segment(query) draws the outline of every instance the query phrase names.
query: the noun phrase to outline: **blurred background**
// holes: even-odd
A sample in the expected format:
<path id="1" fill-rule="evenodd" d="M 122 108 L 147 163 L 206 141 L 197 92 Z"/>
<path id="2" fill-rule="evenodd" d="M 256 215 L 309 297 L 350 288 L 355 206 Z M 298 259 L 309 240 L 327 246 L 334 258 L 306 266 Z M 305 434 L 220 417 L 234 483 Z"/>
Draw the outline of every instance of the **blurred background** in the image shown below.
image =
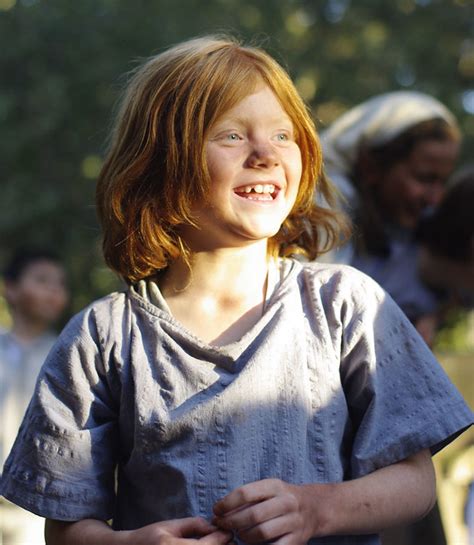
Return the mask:
<path id="1" fill-rule="evenodd" d="M 372 95 L 396 89 L 419 90 L 436 96 L 457 115 L 465 138 L 460 164 L 474 161 L 474 0 L 291 0 L 79 0 L 0 0 L 0 267 L 13 247 L 26 244 L 54 247 L 65 261 L 72 298 L 67 318 L 94 299 L 122 285 L 119 279 L 106 269 L 101 258 L 100 235 L 94 208 L 95 181 L 100 169 L 113 109 L 124 82 L 123 74 L 135 67 L 140 60 L 174 43 L 204 33 L 228 32 L 263 46 L 286 66 L 313 112 L 318 128 L 322 129 L 343 112 Z M 447 320 L 437 339 L 435 351 L 470 403 L 474 404 L 473 386 L 474 322 L 472 312 L 459 311 Z M 444 475 L 455 469 L 449 450 L 438 463 Z M 0 326 L 8 326 L 9 316 L 4 302 L 0 300 Z M 450 518 L 448 489 L 444 516 Z M 454 533 L 450 543 L 462 543 Z"/>

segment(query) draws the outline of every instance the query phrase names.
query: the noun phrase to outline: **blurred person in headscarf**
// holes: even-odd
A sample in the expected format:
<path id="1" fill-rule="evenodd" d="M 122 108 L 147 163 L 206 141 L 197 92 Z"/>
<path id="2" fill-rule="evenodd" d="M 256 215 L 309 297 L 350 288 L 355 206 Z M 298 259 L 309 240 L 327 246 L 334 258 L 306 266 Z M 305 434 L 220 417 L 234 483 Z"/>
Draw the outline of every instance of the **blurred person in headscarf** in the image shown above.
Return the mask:
<path id="1" fill-rule="evenodd" d="M 418 329 L 428 344 L 432 345 L 436 322 L 435 315 L 439 302 L 437 295 L 421 281 L 417 269 L 419 246 L 416 236 L 417 228 L 422 218 L 430 214 L 443 198 L 446 182 L 454 169 L 459 153 L 461 137 L 457 122 L 452 113 L 436 99 L 423 93 L 407 91 L 396 91 L 376 96 L 346 112 L 322 133 L 326 173 L 342 194 L 341 205 L 353 220 L 354 235 L 351 241 L 329 257 L 334 261 L 352 265 L 377 280 L 395 300 Z"/>

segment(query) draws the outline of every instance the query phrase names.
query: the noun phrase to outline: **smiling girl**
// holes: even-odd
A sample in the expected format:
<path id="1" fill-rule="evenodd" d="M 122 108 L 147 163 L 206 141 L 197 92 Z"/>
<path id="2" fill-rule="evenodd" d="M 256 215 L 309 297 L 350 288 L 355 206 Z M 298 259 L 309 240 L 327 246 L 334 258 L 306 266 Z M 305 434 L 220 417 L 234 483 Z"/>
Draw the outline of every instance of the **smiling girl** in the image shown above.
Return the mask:
<path id="1" fill-rule="evenodd" d="M 290 256 L 300 254 L 311 260 L 338 242 L 342 223 L 331 210 L 314 205 L 315 188 L 331 203 L 333 192 L 321 172 L 322 161 L 319 141 L 307 110 L 285 71 L 261 49 L 242 46 L 231 39 L 209 37 L 187 41 L 149 60 L 135 72 L 125 95 L 98 186 L 97 202 L 104 233 L 104 253 L 108 264 L 128 282 L 129 288 L 92 304 L 69 323 L 49 357 L 2 478 L 1 491 L 6 497 L 49 519 L 46 526 L 47 545 L 78 545 L 84 543 L 152 545 L 200 540 L 209 545 L 219 545 L 231 540 L 253 543 L 376 544 L 378 529 L 425 515 L 434 502 L 435 486 L 430 456 L 472 423 L 472 414 L 394 302 L 367 277 L 347 267 L 304 263 Z"/>

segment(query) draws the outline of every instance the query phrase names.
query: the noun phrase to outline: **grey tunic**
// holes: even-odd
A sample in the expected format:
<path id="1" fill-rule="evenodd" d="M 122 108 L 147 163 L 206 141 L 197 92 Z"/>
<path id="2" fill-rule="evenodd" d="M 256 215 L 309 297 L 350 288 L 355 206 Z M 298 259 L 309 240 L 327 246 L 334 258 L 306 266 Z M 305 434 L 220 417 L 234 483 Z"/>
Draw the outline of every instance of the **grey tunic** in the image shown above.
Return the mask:
<path id="1" fill-rule="evenodd" d="M 209 346 L 190 333 L 165 310 L 156 286 L 143 284 L 124 293 L 115 293 L 91 305 L 70 321 L 48 357 L 15 445 L 5 465 L 0 490 L 8 499 L 50 519 L 112 518 L 115 529 L 132 529 L 160 520 L 195 515 L 211 518 L 213 503 L 241 484 L 269 477 L 279 478 L 292 483 L 337 482 L 358 477 L 429 447 L 435 452 L 473 422 L 473 415 L 425 345 L 392 299 L 372 280 L 351 267 L 293 263 L 268 302 L 264 315 L 239 341 L 221 347 Z M 377 536 L 347 536 L 312 540 L 316 543 L 378 544 Z"/>

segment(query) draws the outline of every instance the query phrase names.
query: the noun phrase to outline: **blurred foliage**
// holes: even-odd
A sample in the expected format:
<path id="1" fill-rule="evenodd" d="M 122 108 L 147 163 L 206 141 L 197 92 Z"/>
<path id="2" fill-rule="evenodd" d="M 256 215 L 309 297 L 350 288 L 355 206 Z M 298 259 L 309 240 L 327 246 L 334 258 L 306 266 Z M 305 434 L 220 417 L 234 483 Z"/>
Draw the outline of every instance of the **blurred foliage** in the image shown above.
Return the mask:
<path id="1" fill-rule="evenodd" d="M 445 318 L 443 326 L 437 336 L 434 347 L 434 351 L 438 354 L 453 352 L 468 354 L 474 354 L 474 310 L 469 311 L 457 308 L 451 310 Z"/>
<path id="2" fill-rule="evenodd" d="M 0 264 L 13 247 L 24 242 L 52 246 L 61 252 L 67 265 L 73 296 L 72 312 L 121 284 L 117 278 L 106 270 L 100 256 L 100 236 L 94 209 L 94 182 L 99 170 L 111 117 L 123 80 L 120 76 L 134 67 L 137 61 L 191 36 L 225 31 L 262 45 L 288 68 L 321 128 L 352 105 L 378 93 L 401 88 L 416 89 L 431 93 L 447 104 L 458 117 L 465 136 L 464 156 L 468 158 L 474 139 L 474 5 L 472 0 L 395 0 L 387 3 L 376 0 L 302 0 L 110 0 L 0 0 L 1 80 L 0 95 L 0 171 L 2 187 L 0 210 Z"/>

